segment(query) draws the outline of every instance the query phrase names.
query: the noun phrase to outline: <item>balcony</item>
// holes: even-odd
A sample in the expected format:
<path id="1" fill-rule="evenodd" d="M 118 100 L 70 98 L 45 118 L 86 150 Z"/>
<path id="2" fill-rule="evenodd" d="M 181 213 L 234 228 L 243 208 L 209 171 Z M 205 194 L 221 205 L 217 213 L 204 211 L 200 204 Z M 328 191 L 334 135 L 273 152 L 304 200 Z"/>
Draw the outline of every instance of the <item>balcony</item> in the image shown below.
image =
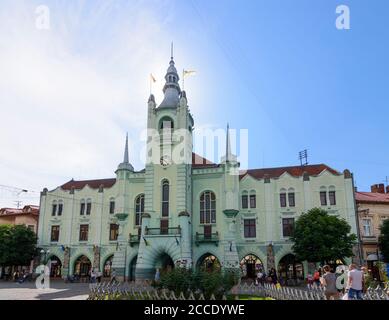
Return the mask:
<path id="1" fill-rule="evenodd" d="M 217 247 L 219 243 L 219 237 L 218 232 L 212 233 L 200 233 L 196 232 L 195 239 L 195 244 L 198 246 L 203 243 L 214 243 Z"/>
<path id="2" fill-rule="evenodd" d="M 134 235 L 130 233 L 129 236 L 129 245 L 132 247 L 137 244 L 139 244 L 140 240 L 140 235 L 136 234 Z"/>
<path id="3" fill-rule="evenodd" d="M 167 236 L 180 236 L 181 234 L 181 228 L 179 227 L 158 228 L 147 228 L 146 226 L 145 231 L 145 235 L 150 236 L 160 236 L 158 235 Z"/>

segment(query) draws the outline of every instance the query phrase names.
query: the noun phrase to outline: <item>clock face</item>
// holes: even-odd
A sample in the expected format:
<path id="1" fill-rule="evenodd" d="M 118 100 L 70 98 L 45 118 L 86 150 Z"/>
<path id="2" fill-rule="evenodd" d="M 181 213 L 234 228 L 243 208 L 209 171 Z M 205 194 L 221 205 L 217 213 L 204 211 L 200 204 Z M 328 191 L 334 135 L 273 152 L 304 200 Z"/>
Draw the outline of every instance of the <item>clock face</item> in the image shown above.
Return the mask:
<path id="1" fill-rule="evenodd" d="M 160 164 L 165 167 L 170 165 L 171 164 L 171 160 L 169 156 L 162 156 L 160 159 Z"/>

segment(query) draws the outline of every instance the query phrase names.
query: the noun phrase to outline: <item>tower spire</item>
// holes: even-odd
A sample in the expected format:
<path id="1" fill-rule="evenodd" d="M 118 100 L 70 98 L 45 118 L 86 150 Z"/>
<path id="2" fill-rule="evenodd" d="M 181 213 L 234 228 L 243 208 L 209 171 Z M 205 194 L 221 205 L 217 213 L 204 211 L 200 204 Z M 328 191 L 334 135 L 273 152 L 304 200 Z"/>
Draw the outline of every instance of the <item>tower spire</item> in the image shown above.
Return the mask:
<path id="1" fill-rule="evenodd" d="M 123 162 L 119 164 L 118 169 L 119 170 L 125 170 L 134 171 L 134 170 L 133 166 L 129 163 L 129 156 L 128 139 L 128 133 L 126 133 L 126 137 L 125 146 Z"/>
<path id="2" fill-rule="evenodd" d="M 227 127 L 226 140 L 226 161 L 230 161 L 231 159 L 231 149 L 230 138 L 229 127 L 229 123 L 227 123 Z"/>
<path id="3" fill-rule="evenodd" d="M 173 54 L 173 41 L 171 44 L 171 59 L 165 77 L 165 84 L 163 88 L 164 98 L 158 108 L 177 108 L 179 104 L 179 98 L 181 91 L 179 84 L 179 76 L 175 64 Z"/>
<path id="4" fill-rule="evenodd" d="M 124 154 L 124 158 L 123 163 L 129 163 L 129 159 L 128 144 L 128 131 L 126 134 L 125 149 Z"/>
<path id="5" fill-rule="evenodd" d="M 224 156 L 222 157 L 221 162 L 224 163 L 231 162 L 235 162 L 237 161 L 237 157 L 233 154 L 232 155 L 231 142 L 229 127 L 229 123 L 227 123 L 226 140 L 226 151 Z"/>

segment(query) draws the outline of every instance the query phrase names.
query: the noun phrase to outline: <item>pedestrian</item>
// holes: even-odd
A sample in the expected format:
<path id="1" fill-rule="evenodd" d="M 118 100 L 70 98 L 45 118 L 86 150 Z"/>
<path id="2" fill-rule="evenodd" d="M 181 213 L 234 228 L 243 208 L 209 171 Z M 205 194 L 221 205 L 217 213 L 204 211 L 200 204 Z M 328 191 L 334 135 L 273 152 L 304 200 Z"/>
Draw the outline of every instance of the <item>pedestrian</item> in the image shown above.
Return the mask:
<path id="1" fill-rule="evenodd" d="M 310 272 L 307 276 L 307 280 L 308 288 L 311 288 L 313 284 L 313 277 L 311 273 Z"/>
<path id="2" fill-rule="evenodd" d="M 92 270 L 91 273 L 90 278 L 91 276 L 91 281 L 89 282 L 94 283 L 96 282 L 96 278 L 97 274 L 96 275 L 96 270 Z"/>
<path id="3" fill-rule="evenodd" d="M 337 300 L 339 299 L 339 295 L 338 291 L 336 287 L 336 276 L 335 274 L 331 272 L 331 269 L 329 265 L 325 265 L 323 268 L 324 273 L 320 280 L 321 284 L 324 288 L 324 293 L 326 297 L 327 300 Z"/>
<path id="4" fill-rule="evenodd" d="M 155 282 L 158 282 L 160 279 L 160 273 L 159 268 L 156 268 L 155 279 L 154 277 Z"/>
<path id="5" fill-rule="evenodd" d="M 320 268 L 314 272 L 313 280 L 317 287 L 321 286 L 320 285 L 321 270 Z"/>
<path id="6" fill-rule="evenodd" d="M 273 268 L 271 268 L 270 273 L 271 282 L 275 285 L 277 284 L 278 280 L 276 270 Z"/>
<path id="7" fill-rule="evenodd" d="M 347 284 L 348 292 L 348 298 L 351 300 L 358 299 L 356 300 L 361 300 L 363 299 L 362 292 L 363 294 L 364 280 L 364 276 L 362 272 L 363 271 L 358 270 L 355 264 L 351 264 L 349 267 L 348 276 L 348 286 Z"/>
<path id="8" fill-rule="evenodd" d="M 117 282 L 116 277 L 116 271 L 117 270 L 113 269 L 112 268 L 111 277 L 110 283 L 112 283 Z"/>
<path id="9" fill-rule="evenodd" d="M 261 284 L 261 281 L 263 280 L 261 280 L 263 276 L 263 274 L 261 270 L 259 270 L 257 274 L 256 280 L 255 284 L 256 282 L 256 286 L 257 285 Z"/>

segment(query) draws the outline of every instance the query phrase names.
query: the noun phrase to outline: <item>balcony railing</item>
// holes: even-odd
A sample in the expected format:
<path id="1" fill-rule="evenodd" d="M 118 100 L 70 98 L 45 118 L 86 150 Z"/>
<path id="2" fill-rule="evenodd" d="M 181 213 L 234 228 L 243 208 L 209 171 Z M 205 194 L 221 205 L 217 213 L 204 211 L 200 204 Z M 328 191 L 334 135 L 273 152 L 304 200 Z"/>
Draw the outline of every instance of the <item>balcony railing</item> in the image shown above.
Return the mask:
<path id="1" fill-rule="evenodd" d="M 177 235 L 181 235 L 181 228 L 179 227 L 160 228 L 147 228 L 146 226 L 145 231 L 145 235 L 172 235 L 176 236 Z"/>
<path id="2" fill-rule="evenodd" d="M 131 247 L 136 244 L 139 244 L 140 240 L 140 235 L 136 234 L 134 235 L 130 233 L 129 236 L 129 243 Z"/>
<path id="3" fill-rule="evenodd" d="M 197 246 L 201 244 L 202 243 L 213 243 L 217 246 L 218 246 L 219 240 L 219 236 L 218 232 L 208 234 L 200 233 L 196 232 L 195 238 L 195 242 Z"/>

